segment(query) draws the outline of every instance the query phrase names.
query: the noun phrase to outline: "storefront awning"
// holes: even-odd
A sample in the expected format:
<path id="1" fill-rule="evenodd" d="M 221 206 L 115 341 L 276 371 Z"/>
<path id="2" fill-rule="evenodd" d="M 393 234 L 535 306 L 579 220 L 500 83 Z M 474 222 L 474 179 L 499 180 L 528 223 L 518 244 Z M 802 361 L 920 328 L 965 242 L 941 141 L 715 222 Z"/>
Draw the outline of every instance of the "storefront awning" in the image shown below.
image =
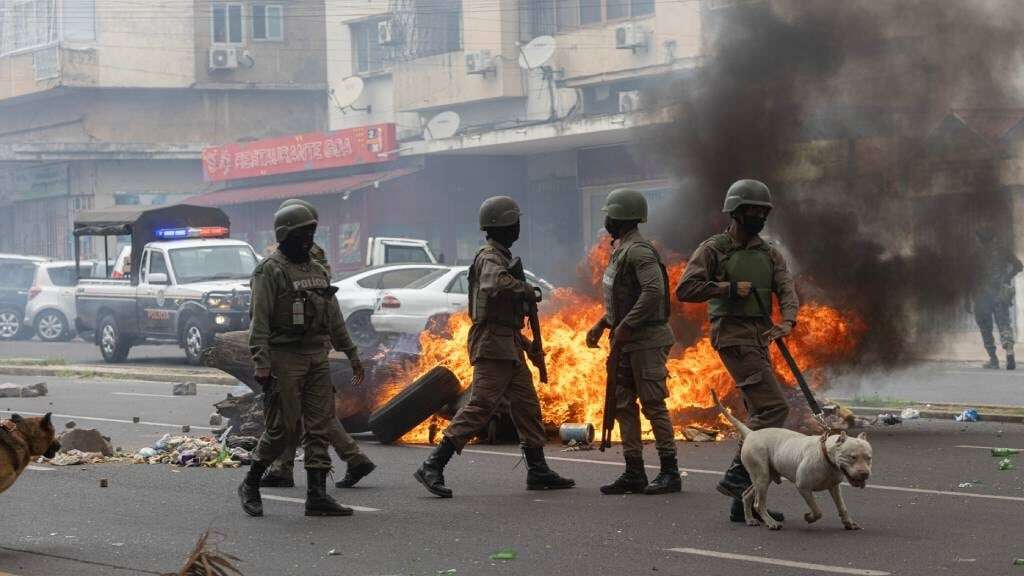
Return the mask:
<path id="1" fill-rule="evenodd" d="M 256 202 L 342 193 L 361 189 L 375 184 L 392 180 L 415 173 L 420 169 L 412 167 L 385 171 L 324 179 L 251 187 L 243 187 L 214 191 L 191 197 L 185 201 L 191 205 L 209 206 L 222 206 Z"/>

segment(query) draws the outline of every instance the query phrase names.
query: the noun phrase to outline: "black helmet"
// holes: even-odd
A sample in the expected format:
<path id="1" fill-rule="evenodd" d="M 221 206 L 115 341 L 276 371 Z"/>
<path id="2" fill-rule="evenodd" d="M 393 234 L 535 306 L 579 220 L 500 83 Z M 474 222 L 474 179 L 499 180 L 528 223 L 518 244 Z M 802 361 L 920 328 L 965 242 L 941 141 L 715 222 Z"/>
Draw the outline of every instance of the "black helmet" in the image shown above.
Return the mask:
<path id="1" fill-rule="evenodd" d="M 480 230 L 486 230 L 490 228 L 495 228 L 511 226 L 519 222 L 521 213 L 517 203 L 512 198 L 505 196 L 495 196 L 487 199 L 482 203 L 479 213 Z"/>
<path id="2" fill-rule="evenodd" d="M 280 243 L 285 240 L 291 231 L 307 226 L 317 224 L 317 219 L 309 209 L 299 204 L 293 204 L 279 209 L 274 216 L 274 225 L 276 241 Z"/>
<path id="3" fill-rule="evenodd" d="M 726 213 L 731 213 L 740 207 L 746 205 L 762 206 L 772 209 L 773 205 L 769 188 L 764 183 L 757 180 L 745 179 L 734 182 L 728 190 L 725 198 L 723 212 Z"/>

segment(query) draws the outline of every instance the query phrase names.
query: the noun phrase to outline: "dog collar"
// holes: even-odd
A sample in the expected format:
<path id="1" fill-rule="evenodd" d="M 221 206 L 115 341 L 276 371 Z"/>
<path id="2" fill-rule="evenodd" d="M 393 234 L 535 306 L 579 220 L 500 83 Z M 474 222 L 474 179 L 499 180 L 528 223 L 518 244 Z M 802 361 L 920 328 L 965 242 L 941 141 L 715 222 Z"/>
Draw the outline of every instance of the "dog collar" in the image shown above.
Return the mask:
<path id="1" fill-rule="evenodd" d="M 827 431 L 825 435 L 824 433 L 820 438 L 820 449 L 823 457 L 828 464 L 833 468 L 838 471 L 842 471 L 841 467 L 830 458 L 827 449 L 827 440 L 828 436 Z"/>
<path id="2" fill-rule="evenodd" d="M 8 419 L 6 420 L 0 421 L 0 428 L 8 432 L 14 432 L 17 428 L 17 423 L 12 420 Z"/>

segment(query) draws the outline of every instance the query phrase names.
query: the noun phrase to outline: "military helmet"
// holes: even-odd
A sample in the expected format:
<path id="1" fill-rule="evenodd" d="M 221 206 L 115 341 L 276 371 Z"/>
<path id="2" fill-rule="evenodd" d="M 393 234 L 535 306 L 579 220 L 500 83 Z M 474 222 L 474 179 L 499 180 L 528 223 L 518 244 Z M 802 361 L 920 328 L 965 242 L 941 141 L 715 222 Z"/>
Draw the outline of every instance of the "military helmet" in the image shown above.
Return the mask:
<path id="1" fill-rule="evenodd" d="M 612 191 L 608 196 L 602 210 L 608 217 L 615 220 L 647 222 L 648 208 L 646 199 L 640 192 L 630 189 L 621 188 Z"/>
<path id="2" fill-rule="evenodd" d="M 304 200 L 299 199 L 295 198 L 285 200 L 279 207 L 279 210 L 288 206 L 295 205 L 299 205 L 304 207 L 308 209 L 315 219 L 319 220 L 318 212 L 314 206 L 310 203 Z"/>
<path id="3" fill-rule="evenodd" d="M 723 212 L 726 213 L 731 213 L 740 207 L 746 205 L 762 206 L 772 209 L 773 207 L 770 190 L 764 183 L 757 180 L 745 179 L 734 182 L 728 190 L 725 198 Z"/>
<path id="4" fill-rule="evenodd" d="M 293 204 L 279 209 L 274 216 L 274 222 L 275 236 L 278 243 L 282 242 L 294 230 L 307 226 L 317 224 L 318 220 L 310 210 L 304 206 L 297 204 Z"/>
<path id="5" fill-rule="evenodd" d="M 518 205 L 512 198 L 505 196 L 494 196 L 485 200 L 480 207 L 479 214 L 480 230 L 486 230 L 490 228 L 511 226 L 519 222 L 521 212 Z"/>

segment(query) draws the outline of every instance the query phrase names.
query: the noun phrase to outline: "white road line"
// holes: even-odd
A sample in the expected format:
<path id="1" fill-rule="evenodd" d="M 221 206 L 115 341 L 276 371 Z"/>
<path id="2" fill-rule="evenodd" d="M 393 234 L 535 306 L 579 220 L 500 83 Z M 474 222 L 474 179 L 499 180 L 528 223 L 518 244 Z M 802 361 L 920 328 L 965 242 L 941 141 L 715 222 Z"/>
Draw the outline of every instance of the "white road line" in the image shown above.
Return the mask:
<path id="1" fill-rule="evenodd" d="M 685 554 L 756 563 L 830 573 L 863 576 L 890 576 L 889 572 L 865 569 L 861 569 L 793 561 L 715 551 L 690 548 L 671 548 L 667 551 Z"/>
<path id="2" fill-rule="evenodd" d="M 52 471 L 56 470 L 54 468 L 34 465 L 29 465 L 28 464 L 27 469 L 31 470 L 40 471 Z"/>
<path id="3" fill-rule="evenodd" d="M 161 394 L 135 393 L 130 392 L 113 392 L 112 395 L 131 396 L 149 397 L 170 398 L 177 398 L 182 396 L 167 395 Z"/>
<path id="4" fill-rule="evenodd" d="M 291 503 L 304 504 L 306 500 L 299 498 L 287 497 L 283 496 L 269 495 L 265 494 L 261 496 L 263 500 L 271 500 Z M 377 512 L 382 511 L 379 509 L 352 505 L 350 504 L 341 504 L 358 512 Z"/>
<path id="5" fill-rule="evenodd" d="M 870 485 L 866 488 L 873 489 L 934 495 L 951 496 L 1020 502 L 1024 502 L 1024 497 L 973 493 L 952 491 L 925 489 L 905 487 L 882 485 Z M 616 466 L 621 467 L 625 465 L 620 462 L 605 461 L 563 457 L 547 456 L 548 460 Z M 521 454 L 498 451 L 471 449 L 466 449 L 462 452 L 521 458 Z M 702 469 L 680 468 L 682 472 L 721 476 L 723 472 Z M 660 469 L 660 466 L 646 465 L 645 468 Z M 431 446 L 420 446 L 415 447 L 432 448 Z"/>
<path id="6" fill-rule="evenodd" d="M 1004 446 L 1003 447 L 987 446 L 965 445 L 957 445 L 954 447 L 958 448 L 973 449 L 977 449 L 990 450 L 994 448 L 1008 448 Z M 1020 450 L 1024 451 L 1024 448 L 1010 447 L 1016 450 Z"/>
<path id="7" fill-rule="evenodd" d="M 132 420 L 126 420 L 95 417 L 70 415 L 66 414 L 52 414 L 53 417 L 77 420 L 84 420 L 110 422 L 116 423 L 133 424 Z M 183 424 L 175 424 L 145 421 L 141 421 L 135 424 L 171 428 L 181 428 Z M 8 411 L 0 411 L 0 413 L 17 413 L 22 415 L 41 416 L 46 413 L 20 411 Z M 214 428 L 206 426 L 189 425 L 191 429 L 200 430 L 213 430 Z"/>

